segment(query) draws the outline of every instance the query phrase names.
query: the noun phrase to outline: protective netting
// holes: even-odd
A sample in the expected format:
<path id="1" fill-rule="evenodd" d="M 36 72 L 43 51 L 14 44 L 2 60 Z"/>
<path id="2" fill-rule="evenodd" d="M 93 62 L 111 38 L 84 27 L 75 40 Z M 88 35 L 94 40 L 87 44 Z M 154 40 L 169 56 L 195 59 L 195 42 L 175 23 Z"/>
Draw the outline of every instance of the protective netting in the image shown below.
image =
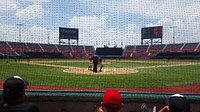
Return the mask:
<path id="1" fill-rule="evenodd" d="M 187 0 L 153 0 L 128 0 L 124 1 L 118 0 L 28 0 L 0 0 L 0 83 L 2 88 L 3 82 L 6 78 L 17 75 L 21 77 L 29 82 L 28 90 L 57 90 L 80 91 L 103 91 L 108 88 L 114 88 L 120 91 L 146 93 L 190 93 L 195 94 L 200 92 L 200 28 L 199 9 L 200 1 L 196 0 L 191 1 Z M 97 66 L 94 64 L 96 48 L 103 48 L 96 54 L 98 58 L 97 72 L 93 69 Z"/>

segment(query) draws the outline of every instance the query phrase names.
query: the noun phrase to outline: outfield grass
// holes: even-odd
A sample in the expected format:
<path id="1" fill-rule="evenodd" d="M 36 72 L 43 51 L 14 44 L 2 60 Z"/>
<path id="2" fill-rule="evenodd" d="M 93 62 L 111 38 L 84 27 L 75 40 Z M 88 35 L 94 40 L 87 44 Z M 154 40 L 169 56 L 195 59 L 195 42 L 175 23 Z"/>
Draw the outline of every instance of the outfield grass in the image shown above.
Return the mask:
<path id="1" fill-rule="evenodd" d="M 64 73 L 62 68 L 50 67 L 34 65 L 26 64 L 22 64 L 9 59 L 8 63 L 6 60 L 0 60 L 0 80 L 4 80 L 8 77 L 15 75 L 18 75 L 27 80 L 33 85 L 38 85 L 61 86 L 67 87 L 90 88 L 124 88 L 147 87 L 171 86 L 173 86 L 189 84 L 200 83 L 200 64 L 196 65 L 178 66 L 173 67 L 153 68 L 138 68 L 138 73 L 122 74 L 112 74 L 92 75 L 82 74 Z M 126 62 L 112 61 L 112 64 L 105 65 L 105 67 L 110 68 L 114 67 L 115 68 L 128 68 L 147 67 L 152 66 L 167 65 L 166 60 L 150 60 L 152 61 L 135 60 L 135 62 L 132 60 L 128 61 L 127 59 Z M 88 63 L 87 61 L 79 62 L 58 62 L 63 60 L 61 59 L 34 59 L 34 61 L 56 61 L 48 63 L 49 64 L 58 65 L 71 66 L 87 68 Z M 170 62 L 193 62 L 195 63 L 200 61 L 188 60 L 170 60 Z M 19 61 L 24 61 L 23 59 Z M 72 61 L 74 60 L 69 60 Z M 82 60 L 77 60 L 80 61 Z"/>

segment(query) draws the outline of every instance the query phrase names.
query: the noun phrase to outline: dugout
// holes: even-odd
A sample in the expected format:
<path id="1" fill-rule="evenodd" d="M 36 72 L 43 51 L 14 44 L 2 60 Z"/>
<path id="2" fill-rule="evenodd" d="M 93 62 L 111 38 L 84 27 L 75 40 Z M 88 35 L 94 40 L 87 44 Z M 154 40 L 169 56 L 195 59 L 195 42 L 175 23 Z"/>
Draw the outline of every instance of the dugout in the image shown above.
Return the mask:
<path id="1" fill-rule="evenodd" d="M 99 105 L 101 101 L 104 93 L 104 91 L 28 91 L 25 93 L 27 93 L 29 97 L 29 101 L 36 103 L 42 112 L 91 112 L 95 112 L 95 105 Z M 124 106 L 121 112 L 141 112 L 140 107 L 142 103 L 145 103 L 151 108 L 156 105 L 158 110 L 163 107 L 166 103 L 168 98 L 173 94 L 169 93 L 144 93 L 124 92 L 120 92 L 122 96 L 124 104 Z M 182 95 L 186 96 L 189 101 L 191 105 L 192 112 L 200 112 L 200 95 L 198 94 L 184 94 Z"/>

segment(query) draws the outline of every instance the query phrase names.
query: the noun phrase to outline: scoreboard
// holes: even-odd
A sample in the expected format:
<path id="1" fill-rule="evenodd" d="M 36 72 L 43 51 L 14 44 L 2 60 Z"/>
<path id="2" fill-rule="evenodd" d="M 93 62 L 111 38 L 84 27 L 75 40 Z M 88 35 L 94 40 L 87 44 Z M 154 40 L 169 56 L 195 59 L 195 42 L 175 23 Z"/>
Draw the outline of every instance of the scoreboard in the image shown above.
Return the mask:
<path id="1" fill-rule="evenodd" d="M 75 28 L 67 28 L 59 27 L 59 39 L 78 39 L 79 30 Z"/>
<path id="2" fill-rule="evenodd" d="M 142 28 L 141 34 L 141 38 L 144 39 L 149 39 L 158 38 L 162 38 L 163 36 L 163 26 L 157 26 L 155 27 L 148 27 Z"/>

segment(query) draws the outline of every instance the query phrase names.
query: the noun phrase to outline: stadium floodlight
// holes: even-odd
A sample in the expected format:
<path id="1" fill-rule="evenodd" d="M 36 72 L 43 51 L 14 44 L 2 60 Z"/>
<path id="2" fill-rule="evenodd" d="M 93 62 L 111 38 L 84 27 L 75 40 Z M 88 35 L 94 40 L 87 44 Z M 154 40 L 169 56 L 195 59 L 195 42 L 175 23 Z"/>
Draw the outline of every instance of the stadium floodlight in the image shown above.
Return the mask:
<path id="1" fill-rule="evenodd" d="M 177 26 L 170 26 L 170 27 L 172 30 L 172 32 L 173 44 L 175 44 L 175 28 L 177 28 Z"/>
<path id="2" fill-rule="evenodd" d="M 19 23 L 21 24 L 16 24 L 19 28 L 19 42 L 21 42 L 21 36 L 22 30 L 21 32 L 23 24 Z"/>
<path id="3" fill-rule="evenodd" d="M 50 44 L 50 29 L 52 28 L 47 28 L 47 36 L 48 44 Z"/>

